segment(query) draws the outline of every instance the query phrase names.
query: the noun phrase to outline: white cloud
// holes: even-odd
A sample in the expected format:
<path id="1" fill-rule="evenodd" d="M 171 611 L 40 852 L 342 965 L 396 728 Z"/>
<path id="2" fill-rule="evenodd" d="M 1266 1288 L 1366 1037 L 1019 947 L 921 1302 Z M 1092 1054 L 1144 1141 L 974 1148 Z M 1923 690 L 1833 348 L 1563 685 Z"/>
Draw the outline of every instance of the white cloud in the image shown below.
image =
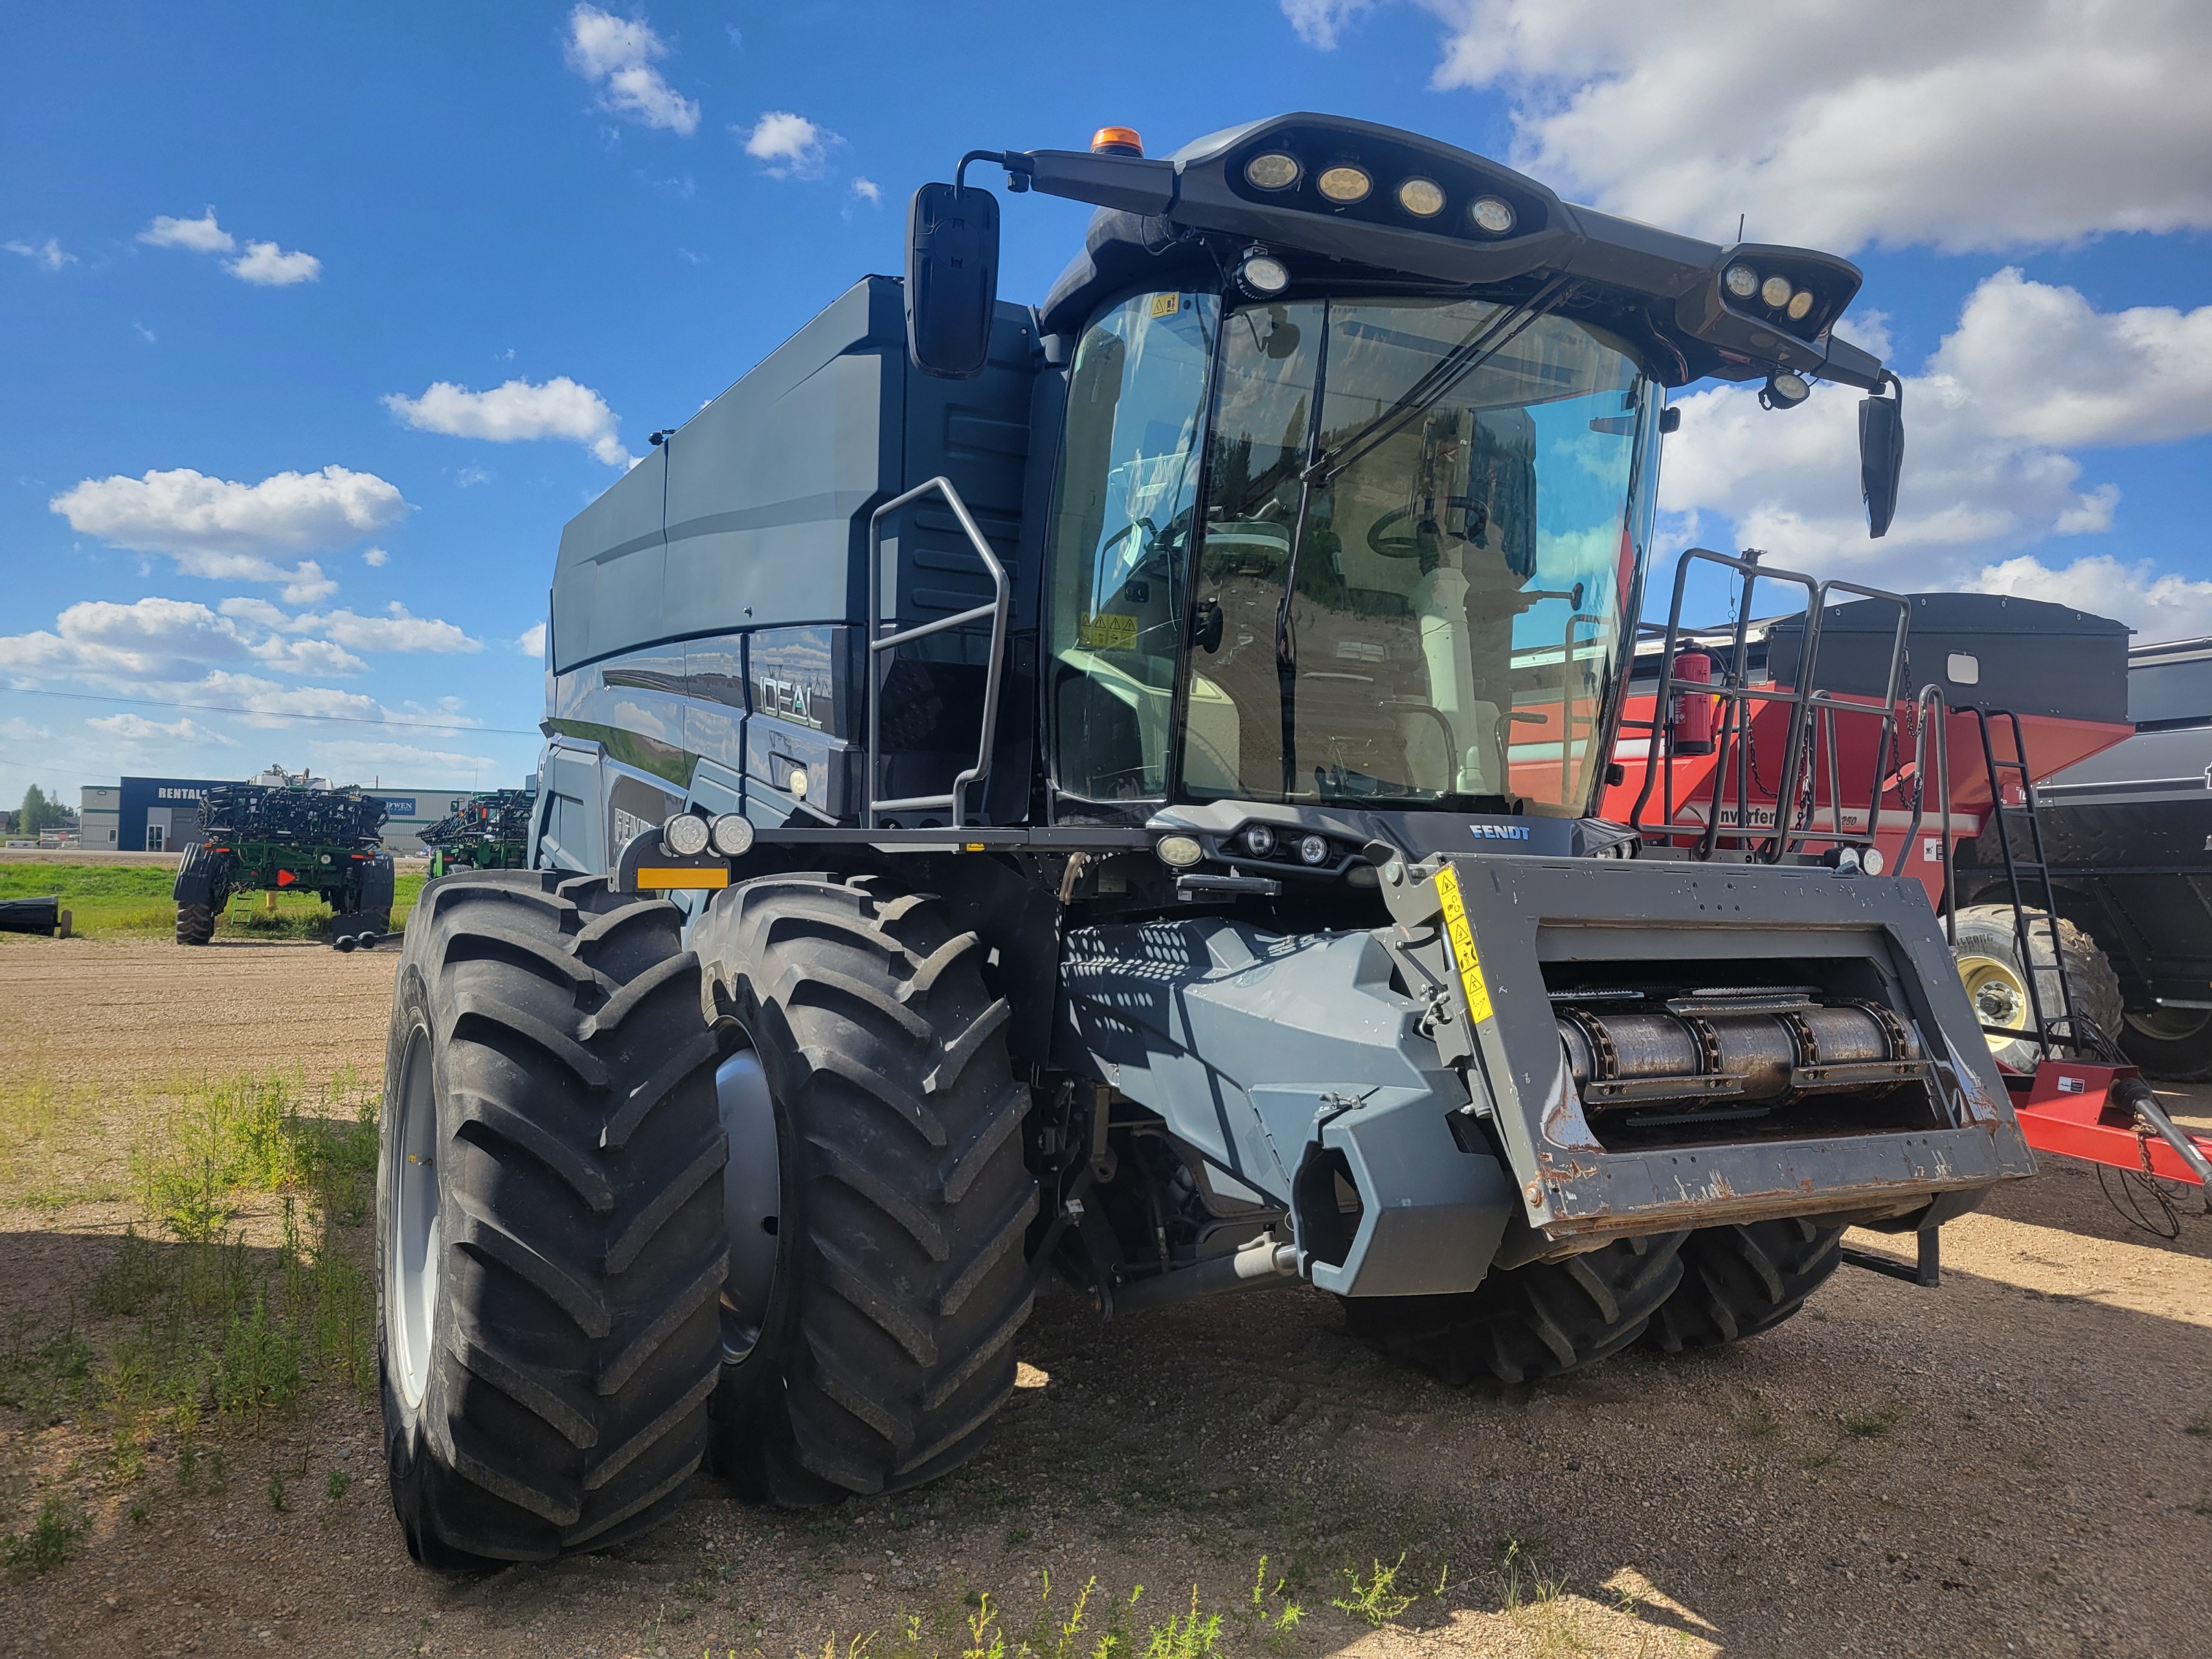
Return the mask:
<path id="1" fill-rule="evenodd" d="M 337 591 L 338 584 L 333 580 L 325 577 L 317 561 L 302 561 L 287 577 L 281 595 L 288 604 L 309 604 L 327 597 Z M 184 562 L 180 558 L 180 568 Z"/>
<path id="2" fill-rule="evenodd" d="M 1682 428 L 1668 447 L 1661 501 L 1686 539 L 1721 538 L 1707 518 L 1728 521 L 1735 544 L 1763 547 L 1778 565 L 1909 588 L 1970 587 L 2069 599 L 2135 626 L 2167 631 L 2173 616 L 2205 616 L 2209 586 L 2095 556 L 2055 572 L 2024 550 L 2049 538 L 2109 531 L 2120 498 L 2115 484 L 2089 482 L 2073 450 L 2212 434 L 2212 307 L 2189 314 L 2157 307 L 2100 314 L 2075 290 L 2030 282 L 2008 269 L 1981 283 L 1920 374 L 1905 378 L 1907 448 L 1897 521 L 1882 541 L 1866 538 L 1856 465 L 1856 391 L 1826 384 L 1795 412 L 1762 411 L 1751 387 L 1723 386 L 1682 399 Z"/>
<path id="3" fill-rule="evenodd" d="M 137 235 L 138 241 L 150 246 L 183 249 L 203 253 L 229 253 L 236 249 L 235 239 L 220 228 L 211 205 L 198 220 L 165 216 L 155 217 Z"/>
<path id="4" fill-rule="evenodd" d="M 52 733 L 47 729 L 20 717 L 12 717 L 0 723 L 0 741 L 17 743 L 31 743 L 50 738 Z"/>
<path id="5" fill-rule="evenodd" d="M 380 568 L 388 563 L 390 555 L 381 547 L 373 546 L 365 550 L 362 556 L 364 563 L 373 568 Z"/>
<path id="6" fill-rule="evenodd" d="M 456 488 L 465 489 L 489 481 L 491 476 L 488 470 L 479 465 L 471 465 L 458 471 L 453 476 Z"/>
<path id="7" fill-rule="evenodd" d="M 1745 214 L 1751 240 L 1800 242 L 1846 252 L 1867 243 L 1925 243 L 1952 251 L 2066 242 L 2102 232 L 2212 228 L 2212 100 L 2204 96 L 2201 68 L 2212 56 L 2212 8 L 2195 0 L 2049 0 L 2039 4 L 1925 4 L 1923 0 L 1709 0 L 1692 13 L 1640 0 L 1419 0 L 1447 27 L 1435 85 L 1503 90 L 1513 102 L 1515 163 L 1560 188 L 1631 216 L 1727 242 Z M 1291 24 L 1314 45 L 1332 46 L 1360 4 L 1281 0 Z"/>
<path id="8" fill-rule="evenodd" d="M 66 517 L 74 530 L 124 548 L 169 554 L 187 574 L 218 579 L 289 582 L 309 601 L 334 589 L 311 560 L 283 571 L 269 556 L 280 550 L 297 552 L 337 548 L 397 522 L 410 508 L 398 488 L 375 475 L 331 465 L 313 473 L 282 472 L 252 485 L 210 477 L 189 468 L 86 480 L 51 499 L 50 509 Z"/>
<path id="9" fill-rule="evenodd" d="M 406 743 L 359 739 L 318 740 L 310 746 L 317 765 L 332 779 L 361 780 L 380 774 L 389 783 L 395 776 L 404 782 L 474 787 L 477 777 L 495 771 L 501 763 L 466 753 L 432 749 Z"/>
<path id="10" fill-rule="evenodd" d="M 1375 6 L 1376 0 L 1279 0 L 1280 8 L 1297 33 L 1310 45 L 1322 51 L 1332 51 L 1339 45 L 1346 27 Z"/>
<path id="11" fill-rule="evenodd" d="M 515 649 L 525 655 L 542 659 L 545 653 L 548 629 L 545 623 L 541 621 L 532 625 L 515 639 L 514 645 Z"/>
<path id="12" fill-rule="evenodd" d="M 117 689 L 161 688 L 192 683 L 219 665 L 252 663 L 267 669 L 297 673 L 355 673 L 367 666 L 359 658 L 326 640 L 295 640 L 260 634 L 198 603 L 149 597 L 133 602 L 83 601 L 63 610 L 52 629 L 0 637 L 0 672 L 24 678 L 48 676 L 77 678 Z"/>
<path id="13" fill-rule="evenodd" d="M 76 262 L 76 256 L 63 250 L 56 239 L 50 236 L 42 243 L 34 245 L 20 240 L 10 240 L 0 246 L 8 252 L 29 258 L 47 272 L 58 272 L 68 264 Z"/>
<path id="14" fill-rule="evenodd" d="M 128 712 L 111 715 L 88 718 L 86 726 L 109 737 L 128 742 L 157 740 L 236 747 L 235 739 L 185 717 L 165 724 Z"/>
<path id="15" fill-rule="evenodd" d="M 2169 307 L 2144 307 L 2100 314 L 2077 290 L 2033 282 L 2008 267 L 1978 285 L 1962 312 L 1958 330 L 1942 343 L 1934 366 L 1971 388 L 1991 430 L 2045 445 L 2104 445 L 2154 442 L 2212 432 L 2212 304 L 2185 313 Z"/>
<path id="16" fill-rule="evenodd" d="M 804 117 L 789 112 L 773 111 L 763 113 L 745 137 L 744 153 L 764 163 L 764 170 L 774 178 L 817 179 L 823 173 L 829 149 L 844 143 L 842 137 Z"/>
<path id="17" fill-rule="evenodd" d="M 405 423 L 418 429 L 502 442 L 551 438 L 567 439 L 587 444 L 597 459 L 610 465 L 629 465 L 633 460 L 617 439 L 618 420 L 599 393 L 564 375 L 538 386 L 519 378 L 480 393 L 444 380 L 432 384 L 419 398 L 389 393 L 382 401 Z"/>
<path id="18" fill-rule="evenodd" d="M 372 696 L 325 687 L 291 687 L 246 674 L 218 671 L 209 673 L 196 688 L 210 700 L 247 711 L 251 725 L 267 726 L 282 724 L 282 715 L 316 715 L 381 720 L 387 714 Z"/>
<path id="19" fill-rule="evenodd" d="M 571 70 L 600 88 L 599 107 L 641 124 L 688 136 L 696 131 L 701 117 L 698 103 L 676 93 L 653 64 L 667 54 L 666 45 L 643 19 L 623 20 L 589 4 L 577 4 L 570 14 L 566 57 Z"/>
<path id="20" fill-rule="evenodd" d="M 2063 604 L 2130 623 L 2143 642 L 2212 635 L 2212 580 L 2193 580 L 2174 573 L 2156 573 L 2148 560 L 2129 566 L 2106 554 L 2084 557 L 2060 569 L 2051 569 L 2033 556 L 2024 555 L 1986 567 L 1965 585 L 1971 591 L 2005 594 Z"/>
<path id="21" fill-rule="evenodd" d="M 225 262 L 225 269 L 240 280 L 260 286 L 286 286 L 317 280 L 321 273 L 321 260 L 303 252 L 283 252 L 275 241 L 248 241 L 242 255 Z M 238 251 L 237 239 L 219 226 L 211 205 L 197 220 L 168 216 L 155 216 L 137 235 L 138 242 L 207 254 L 228 254 Z"/>
<path id="22" fill-rule="evenodd" d="M 157 337 L 155 332 L 142 324 L 134 320 L 132 326 L 135 331 L 148 343 L 155 343 Z"/>
<path id="23" fill-rule="evenodd" d="M 855 198 L 875 204 L 880 204 L 882 194 L 881 187 L 874 181 L 864 176 L 855 176 L 851 182 L 851 192 Z"/>
<path id="24" fill-rule="evenodd" d="M 482 642 L 469 636 L 458 626 L 440 619 L 415 617 L 400 601 L 391 602 L 386 617 L 361 616 L 346 608 L 325 613 L 289 615 L 264 599 L 244 598 L 224 600 L 219 610 L 226 617 L 250 622 L 280 634 L 312 634 L 359 651 L 471 654 L 483 649 Z"/>
<path id="25" fill-rule="evenodd" d="M 239 258 L 227 262 L 225 268 L 233 275 L 250 283 L 265 286 L 286 286 L 318 280 L 321 270 L 321 262 L 315 257 L 302 252 L 283 252 L 274 241 L 249 242 L 246 252 Z"/>

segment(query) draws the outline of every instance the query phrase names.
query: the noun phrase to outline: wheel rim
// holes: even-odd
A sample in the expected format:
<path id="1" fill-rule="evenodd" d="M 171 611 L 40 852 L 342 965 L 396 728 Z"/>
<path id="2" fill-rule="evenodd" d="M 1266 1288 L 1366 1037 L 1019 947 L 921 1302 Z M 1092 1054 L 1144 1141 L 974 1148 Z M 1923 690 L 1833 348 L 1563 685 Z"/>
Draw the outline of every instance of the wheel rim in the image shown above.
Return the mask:
<path id="1" fill-rule="evenodd" d="M 418 1025 L 410 1036 L 398 1091 L 394 1183 L 396 1188 L 387 1264 L 387 1339 L 398 1390 L 410 1408 L 421 1407 L 427 1389 L 433 1320 L 440 1271 L 440 1199 L 436 1168 L 436 1111 L 430 1039 L 427 1030 Z"/>
<path id="2" fill-rule="evenodd" d="M 724 1179 L 726 1223 L 730 1250 L 729 1270 L 720 1302 L 725 1364 L 746 1359 L 758 1342 L 774 1292 L 780 1245 L 781 1174 L 779 1142 L 773 1099 L 757 1054 L 748 1048 L 729 1057 L 716 1069 L 716 1093 L 729 1148 Z"/>
<path id="3" fill-rule="evenodd" d="M 1968 955 L 1959 958 L 1959 970 L 1970 1001 L 1983 1026 L 1996 1026 L 2024 1035 L 2028 1033 L 2029 1002 L 2027 989 L 2017 970 L 2008 963 L 1984 955 Z M 1986 1044 L 1994 1052 L 2002 1050 L 2020 1039 L 1985 1033 Z"/>
<path id="4" fill-rule="evenodd" d="M 2131 1030 L 2145 1036 L 2160 1042 L 2186 1042 L 2200 1035 L 2212 1021 L 2212 1011 L 2160 1008 L 2146 1012 L 2129 1012 L 2124 1016 L 2126 1024 Z"/>

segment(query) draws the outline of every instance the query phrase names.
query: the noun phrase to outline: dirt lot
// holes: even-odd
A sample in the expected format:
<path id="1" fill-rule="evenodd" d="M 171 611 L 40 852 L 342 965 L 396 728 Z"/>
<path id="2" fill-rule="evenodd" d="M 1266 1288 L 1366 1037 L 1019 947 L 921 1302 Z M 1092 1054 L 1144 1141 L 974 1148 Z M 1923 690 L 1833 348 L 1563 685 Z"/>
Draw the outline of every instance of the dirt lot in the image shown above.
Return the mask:
<path id="1" fill-rule="evenodd" d="M 1095 1575 L 1085 1627 L 1060 1653 L 1091 1655 L 1118 1602 L 1134 1640 L 1189 1606 L 1224 1613 L 1219 1651 L 1288 1654 L 2199 1655 L 2212 1622 L 2212 1220 L 2197 1215 L 2167 1243 L 2122 1223 L 2085 1169 L 2056 1163 L 1947 1231 L 1945 1284 L 1929 1291 L 1848 1267 L 1790 1325 L 1730 1352 L 1683 1361 L 1638 1352 L 1559 1384 L 1503 1396 L 1456 1391 L 1389 1365 L 1347 1339 L 1328 1298 L 1297 1290 L 1184 1309 L 1103 1330 L 1069 1299 L 1047 1299 L 1024 1339 L 1024 1384 L 980 1462 L 932 1490 L 807 1516 L 745 1510 L 703 1478 L 676 1522 L 635 1546 L 545 1567 L 444 1578 L 410 1567 L 385 1504 L 373 1409 L 335 1389 L 293 1413 L 225 1430 L 222 1489 L 181 1492 L 173 1446 L 156 1438 L 136 1480 L 118 1482 L 89 1428 L 0 1408 L 0 1531 L 27 1527 L 39 1491 L 66 1492 L 92 1522 L 65 1565 L 0 1575 L 0 1653 L 830 1654 L 831 1659 L 991 1652 L 993 1629 L 1049 1650 L 1058 1637 L 1032 1634 L 1048 1571 L 1055 1620 Z M 392 957 L 269 945 L 185 953 L 167 945 L 0 939 L 0 1076 L 96 1082 L 46 1134 L 88 1143 L 60 1171 L 84 1195 L 131 1133 L 132 1086 L 177 1074 L 379 1067 Z M 112 1257 L 130 1204 L 112 1194 L 0 1211 L 0 1329 L 51 1316 Z M 1346 1603 L 1401 1555 L 1396 1613 L 1377 1626 Z M 2212 1089 L 2169 1092 L 2169 1105 L 2206 1123 Z M 1180 1626 L 1161 1659 L 1209 1650 Z M 982 1592 L 1000 1623 L 971 1636 Z M 1251 1605 L 1262 1555 L 1267 1627 Z"/>

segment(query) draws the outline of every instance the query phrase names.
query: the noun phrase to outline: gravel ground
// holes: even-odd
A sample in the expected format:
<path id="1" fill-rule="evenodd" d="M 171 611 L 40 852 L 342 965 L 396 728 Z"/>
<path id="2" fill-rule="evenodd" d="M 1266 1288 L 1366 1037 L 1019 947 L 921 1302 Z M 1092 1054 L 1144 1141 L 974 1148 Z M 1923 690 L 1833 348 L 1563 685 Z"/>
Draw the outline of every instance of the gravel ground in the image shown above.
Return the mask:
<path id="1" fill-rule="evenodd" d="M 1228 1652 L 1498 1655 L 2201 1655 L 2212 1610 L 2212 1218 L 2190 1217 L 2176 1243 L 2130 1229 L 2084 1167 L 2055 1161 L 1945 1231 L 1945 1283 L 1932 1291 L 1846 1267 L 1796 1321 L 1735 1350 L 1681 1360 L 1638 1352 L 1558 1384 L 1504 1395 L 1456 1391 L 1388 1364 L 1347 1338 L 1328 1299 L 1299 1289 L 1168 1311 L 1103 1330 L 1069 1298 L 1048 1297 L 1023 1340 L 1024 1378 L 998 1439 L 975 1465 L 927 1491 L 807 1516 L 744 1509 L 702 1477 L 676 1522 L 635 1546 L 547 1566 L 447 1578 L 410 1567 L 386 1504 L 373 1410 L 335 1395 L 228 1442 L 226 1489 L 185 1496 L 162 1445 L 128 1492 L 100 1485 L 92 1441 L 0 1409 L 0 1528 L 26 1523 L 31 1474 L 70 1484 L 94 1522 L 70 1562 L 42 1576 L 6 1572 L 0 1654 L 320 1652 L 519 1655 L 852 1654 L 860 1636 L 876 1659 L 964 1650 L 981 1591 L 1019 1636 L 1050 1571 L 1055 1609 L 1094 1574 L 1101 1598 L 1145 1585 L 1137 1630 L 1189 1603 L 1229 1610 Z M 0 1059 L 9 1077 L 67 1073 L 112 1084 L 270 1066 L 377 1067 L 393 957 L 264 945 L 182 954 L 173 946 L 0 940 Z M 114 1248 L 118 1205 L 0 1212 L 0 1328 L 88 1279 Z M 1380 1629 L 1329 1603 L 1404 1553 L 1397 1588 L 1415 1599 Z M 1267 1636 L 1244 1614 L 1260 1557 L 1307 1612 L 1296 1631 Z M 2212 1125 L 2212 1088 L 2168 1091 L 2178 1113 Z M 289 1506 L 271 1509 L 270 1473 L 284 1477 Z"/>

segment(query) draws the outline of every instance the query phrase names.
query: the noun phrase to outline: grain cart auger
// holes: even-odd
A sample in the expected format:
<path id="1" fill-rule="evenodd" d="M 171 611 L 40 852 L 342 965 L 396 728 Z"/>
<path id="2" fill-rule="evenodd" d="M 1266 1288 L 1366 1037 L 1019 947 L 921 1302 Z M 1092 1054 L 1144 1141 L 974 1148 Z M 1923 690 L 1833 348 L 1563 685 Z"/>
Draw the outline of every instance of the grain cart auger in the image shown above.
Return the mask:
<path id="1" fill-rule="evenodd" d="M 1784 412 L 1819 375 L 1862 388 L 1862 467 L 1875 532 L 1893 510 L 1902 441 L 1894 376 L 1831 331 L 1861 278 L 1844 260 L 1790 246 L 1717 246 L 1594 212 L 1482 157 L 1407 132 L 1304 113 L 1216 133 L 1162 161 L 1112 128 L 1089 151 L 978 153 L 1009 185 L 1094 204 L 1085 247 L 1039 307 L 997 301 L 998 202 L 959 175 L 914 198 L 906 279 L 866 278 L 673 434 L 565 530 L 552 584 L 548 702 L 530 871 L 458 872 L 429 885 L 408 924 L 390 1036 L 380 1220 L 380 1361 L 394 1501 L 419 1559 L 533 1559 L 621 1539 L 664 1515 L 703 1455 L 745 1494 L 803 1504 L 922 1482 L 972 1455 L 1013 1382 L 1017 1338 L 1043 1276 L 1060 1274 L 1109 1316 L 1301 1279 L 1336 1295 L 1361 1336 L 1451 1378 L 1537 1379 L 1645 1340 L 1669 1352 L 1729 1341 L 1785 1319 L 1833 1267 L 1846 1222 L 1911 1231 L 1957 1214 L 2031 1163 L 1924 897 L 1788 823 L 1686 848 L 1599 816 L 1621 720 L 1673 387 L 1757 378 Z"/>

